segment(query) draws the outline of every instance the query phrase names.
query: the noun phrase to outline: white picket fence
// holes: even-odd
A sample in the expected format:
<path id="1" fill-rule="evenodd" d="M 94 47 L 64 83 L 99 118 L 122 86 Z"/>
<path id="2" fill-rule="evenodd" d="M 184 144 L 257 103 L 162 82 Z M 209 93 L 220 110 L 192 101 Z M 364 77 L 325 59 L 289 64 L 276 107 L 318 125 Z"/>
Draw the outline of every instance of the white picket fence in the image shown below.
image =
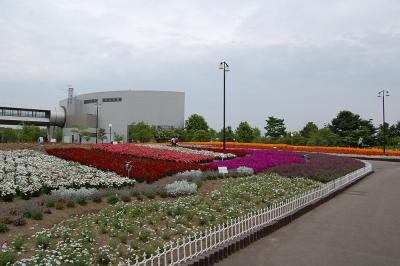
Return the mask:
<path id="1" fill-rule="evenodd" d="M 163 249 L 158 249 L 155 254 L 148 256 L 145 253 L 140 261 L 138 256 L 135 261 L 129 261 L 125 264 L 121 262 L 119 265 L 145 266 L 149 265 L 153 266 L 168 265 L 178 265 L 186 263 L 191 260 L 223 245 L 234 241 L 252 233 L 269 224 L 325 197 L 353 182 L 372 171 L 372 165 L 364 160 L 365 167 L 323 185 L 315 189 L 264 209 L 252 212 L 237 219 L 233 219 L 226 223 L 206 230 L 200 235 L 196 234 L 190 237 L 184 238 L 177 241 L 168 243 L 164 245 Z"/>

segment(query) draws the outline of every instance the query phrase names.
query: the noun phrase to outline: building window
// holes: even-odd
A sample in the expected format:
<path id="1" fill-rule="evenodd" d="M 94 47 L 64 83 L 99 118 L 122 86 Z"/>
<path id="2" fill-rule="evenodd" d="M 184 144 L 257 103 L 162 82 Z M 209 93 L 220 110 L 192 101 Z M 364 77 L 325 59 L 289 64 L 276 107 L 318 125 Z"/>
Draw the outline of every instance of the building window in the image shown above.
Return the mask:
<path id="1" fill-rule="evenodd" d="M 90 99 L 88 100 L 84 100 L 84 104 L 98 103 L 96 102 L 99 100 L 95 99 Z"/>
<path id="2" fill-rule="evenodd" d="M 122 100 L 122 98 L 120 97 L 116 98 L 103 98 L 102 101 L 105 102 L 121 102 Z"/>

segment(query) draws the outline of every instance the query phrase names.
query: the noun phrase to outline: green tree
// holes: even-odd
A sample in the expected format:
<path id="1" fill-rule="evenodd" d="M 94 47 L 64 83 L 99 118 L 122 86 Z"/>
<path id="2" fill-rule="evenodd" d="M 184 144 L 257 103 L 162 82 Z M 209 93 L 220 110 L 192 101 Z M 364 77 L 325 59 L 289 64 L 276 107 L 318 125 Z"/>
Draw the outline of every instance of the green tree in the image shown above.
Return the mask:
<path id="1" fill-rule="evenodd" d="M 93 134 L 90 132 L 85 130 L 81 130 L 83 131 L 80 131 L 80 135 L 84 140 L 87 144 L 89 142 Z"/>
<path id="2" fill-rule="evenodd" d="M 364 120 L 360 118 L 360 116 L 349 111 L 342 111 L 331 121 L 331 125 L 328 126 L 332 131 L 334 133 L 340 137 L 339 145 L 344 146 L 356 147 L 360 145 L 360 141 L 365 146 L 373 146 L 375 142 L 375 129 L 373 125 L 371 120 Z"/>
<path id="3" fill-rule="evenodd" d="M 253 131 L 253 130 L 250 125 L 246 122 L 241 122 L 235 131 L 236 141 L 241 142 L 252 142 L 254 138 Z"/>
<path id="4" fill-rule="evenodd" d="M 12 142 L 16 142 L 20 139 L 19 138 L 18 130 L 13 128 L 0 128 L 0 142 L 5 143 Z"/>
<path id="5" fill-rule="evenodd" d="M 121 143 L 123 141 L 124 137 L 122 134 L 120 135 L 115 132 L 114 133 L 114 141 L 118 142 L 116 143 Z"/>
<path id="6" fill-rule="evenodd" d="M 338 144 L 339 140 L 340 137 L 336 134 L 328 127 L 325 127 L 320 129 L 316 132 L 311 135 L 307 142 L 307 145 L 312 146 L 335 146 Z"/>
<path id="7" fill-rule="evenodd" d="M 154 139 L 158 142 L 165 142 L 170 140 L 174 137 L 178 135 L 176 131 L 172 129 L 166 129 L 153 127 L 153 133 Z"/>
<path id="8" fill-rule="evenodd" d="M 103 128 L 99 128 L 98 131 L 98 139 L 102 142 L 100 143 L 104 143 L 104 141 L 106 138 L 106 130 Z"/>
<path id="9" fill-rule="evenodd" d="M 226 141 L 229 142 L 234 142 L 235 140 L 235 133 L 233 131 L 231 126 L 227 126 L 225 129 L 225 133 Z M 222 130 L 218 133 L 218 137 L 220 141 L 223 141 L 223 129 L 220 129 Z"/>
<path id="10" fill-rule="evenodd" d="M 284 119 L 274 118 L 276 117 L 271 116 L 270 115 L 266 121 L 266 126 L 264 127 L 266 131 L 266 137 L 268 137 L 272 140 L 275 141 L 285 136 L 286 132 L 286 128 L 284 123 Z"/>
<path id="11" fill-rule="evenodd" d="M 210 127 L 208 131 L 210 136 L 211 141 L 215 141 L 218 137 L 218 135 L 217 131 L 211 128 Z"/>
<path id="12" fill-rule="evenodd" d="M 153 131 L 151 127 L 147 124 L 143 122 L 138 122 L 140 123 L 133 123 L 130 125 L 129 126 L 129 137 L 131 141 L 135 142 L 139 141 L 140 142 L 147 142 L 153 139 Z"/>
<path id="13" fill-rule="evenodd" d="M 302 134 L 298 132 L 294 132 L 293 131 L 292 136 L 291 144 L 294 145 L 298 146 L 299 145 L 306 145 L 307 141 L 307 138 L 302 135 Z M 318 128 L 317 131 L 313 132 L 314 133 L 318 132 Z"/>
<path id="14" fill-rule="evenodd" d="M 54 138 L 55 138 L 57 142 L 61 142 L 63 138 L 63 136 L 62 129 L 58 127 L 56 127 L 54 131 Z"/>
<path id="15" fill-rule="evenodd" d="M 195 141 L 201 141 L 205 142 L 210 141 L 211 137 L 209 132 L 205 130 L 197 130 L 196 132 L 195 130 L 192 136 L 192 140 Z"/>
<path id="16" fill-rule="evenodd" d="M 256 127 L 254 127 L 253 130 L 253 140 L 251 141 L 258 143 L 262 142 L 261 133 L 260 129 L 259 129 Z"/>
<path id="17" fill-rule="evenodd" d="M 318 126 L 313 122 L 308 122 L 300 132 L 300 135 L 305 138 L 310 138 L 312 134 L 318 131 Z"/>
<path id="18" fill-rule="evenodd" d="M 185 127 L 188 132 L 193 132 L 199 130 L 203 130 L 208 131 L 209 127 L 203 116 L 196 114 L 192 114 L 185 122 Z"/>

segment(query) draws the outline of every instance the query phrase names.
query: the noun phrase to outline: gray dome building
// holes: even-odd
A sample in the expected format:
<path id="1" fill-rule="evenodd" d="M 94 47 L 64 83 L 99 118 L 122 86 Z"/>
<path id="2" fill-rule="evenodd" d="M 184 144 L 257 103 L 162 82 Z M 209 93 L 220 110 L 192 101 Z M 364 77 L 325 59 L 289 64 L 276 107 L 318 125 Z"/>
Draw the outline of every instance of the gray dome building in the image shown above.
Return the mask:
<path id="1" fill-rule="evenodd" d="M 111 142 L 115 134 L 122 136 L 125 142 L 128 141 L 128 125 L 142 121 L 150 125 L 162 128 L 179 128 L 184 126 L 185 93 L 172 91 L 112 91 L 91 93 L 74 96 L 70 95 L 69 98 L 65 99 L 60 102 L 60 107 L 65 110 L 65 122 L 63 129 L 64 142 L 79 142 L 77 130 L 84 130 L 92 133 L 90 143 L 96 143 L 96 131 L 100 128 L 105 129 L 107 138 L 104 142 Z"/>

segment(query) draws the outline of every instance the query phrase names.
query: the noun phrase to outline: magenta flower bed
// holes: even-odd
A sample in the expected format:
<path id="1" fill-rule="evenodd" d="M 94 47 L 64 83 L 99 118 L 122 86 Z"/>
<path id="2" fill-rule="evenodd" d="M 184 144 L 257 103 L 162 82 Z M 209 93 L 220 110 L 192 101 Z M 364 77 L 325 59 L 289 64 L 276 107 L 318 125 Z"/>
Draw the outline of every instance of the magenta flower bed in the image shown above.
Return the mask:
<path id="1" fill-rule="evenodd" d="M 213 160 L 213 156 L 209 156 L 198 154 L 194 154 L 184 153 L 176 151 L 171 150 L 167 150 L 131 144 L 119 144 L 115 145 L 109 144 L 98 144 L 94 145 L 95 149 L 127 155 L 130 155 L 135 157 L 171 161 L 183 163 L 188 163 L 209 162 Z"/>
<path id="2" fill-rule="evenodd" d="M 270 168 L 276 167 L 276 166 L 292 164 L 294 163 L 299 164 L 305 163 L 305 159 L 291 153 L 278 151 L 258 150 L 246 150 L 250 155 L 233 159 L 232 160 L 224 161 L 213 162 L 207 165 L 212 167 L 216 167 L 225 166 L 229 169 L 235 169 L 241 166 L 252 168 L 256 172 L 260 172 Z"/>

